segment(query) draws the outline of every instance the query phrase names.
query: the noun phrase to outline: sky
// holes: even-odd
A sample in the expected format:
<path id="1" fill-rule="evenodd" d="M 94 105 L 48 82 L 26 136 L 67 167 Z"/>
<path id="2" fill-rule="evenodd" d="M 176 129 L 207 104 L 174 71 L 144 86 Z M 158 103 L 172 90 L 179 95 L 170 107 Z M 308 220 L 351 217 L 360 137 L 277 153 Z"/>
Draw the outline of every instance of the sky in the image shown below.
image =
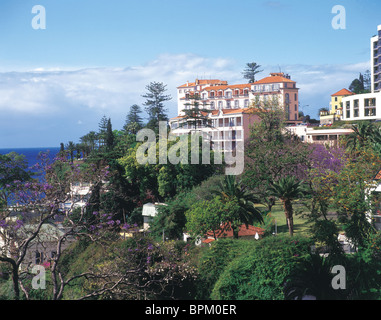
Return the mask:
<path id="1" fill-rule="evenodd" d="M 370 68 L 370 38 L 377 33 L 377 27 L 380 23 L 381 0 L 290 0 L 286 1 L 246 0 L 194 0 L 190 1 L 162 0 L 0 0 L 0 148 L 47 147 L 59 147 L 60 143 L 75 142 L 90 131 L 97 131 L 99 122 L 104 115 L 110 118 L 114 129 L 121 129 L 131 105 L 138 104 L 144 109 L 146 86 L 153 81 L 164 83 L 172 99 L 166 103 L 169 117 L 177 116 L 176 87 L 196 78 L 225 80 L 232 84 L 245 83 L 241 73 L 247 62 L 257 62 L 264 71 L 257 75 L 257 79 L 268 76 L 270 72 L 281 71 L 290 74 L 299 89 L 300 110 L 314 118 L 318 118 L 318 108 L 329 106 L 330 95 L 350 85 L 351 81 Z M 340 12 L 331 12 L 336 4 L 345 9 L 345 19 L 340 20 L 342 29 L 333 28 L 332 22 Z M 45 9 L 45 29 L 36 29 L 36 20 L 42 12 L 32 10 L 38 4 Z"/>

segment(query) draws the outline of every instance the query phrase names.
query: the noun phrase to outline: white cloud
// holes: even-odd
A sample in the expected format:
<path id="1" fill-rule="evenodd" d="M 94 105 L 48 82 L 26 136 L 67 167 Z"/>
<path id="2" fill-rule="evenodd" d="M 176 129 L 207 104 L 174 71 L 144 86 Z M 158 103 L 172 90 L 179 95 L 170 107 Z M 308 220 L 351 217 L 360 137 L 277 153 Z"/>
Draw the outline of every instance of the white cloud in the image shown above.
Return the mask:
<path id="1" fill-rule="evenodd" d="M 57 112 L 63 107 L 75 108 L 77 112 L 84 109 L 111 113 L 124 112 L 129 105 L 143 101 L 142 94 L 146 91 L 144 87 L 152 81 L 156 81 L 165 83 L 169 92 L 175 97 L 175 88 L 179 85 L 198 76 L 202 77 L 207 75 L 213 77 L 231 78 L 234 72 L 228 68 L 235 63 L 226 59 L 210 59 L 190 54 L 181 54 L 177 55 L 163 55 L 145 65 L 125 68 L 89 68 L 69 71 L 55 69 L 47 70 L 40 68 L 25 72 L 9 72 L 0 74 L 0 111 L 19 112 L 34 114 L 43 114 L 51 112 Z"/>
<path id="2" fill-rule="evenodd" d="M 33 140 L 50 138 L 54 135 L 71 134 L 70 139 L 63 136 L 55 138 L 59 141 L 66 141 L 75 139 L 74 135 L 85 134 L 84 130 L 97 130 L 97 122 L 103 114 L 112 118 L 114 128 L 121 128 L 131 105 L 138 104 L 142 106 L 144 99 L 141 95 L 146 92 L 145 86 L 152 81 L 162 82 L 167 85 L 168 92 L 173 98 L 167 105 L 170 117 L 177 115 L 176 94 L 176 87 L 194 79 L 217 78 L 233 83 L 243 83 L 241 64 L 227 58 L 209 58 L 191 54 L 164 54 L 144 65 L 121 68 L 87 68 L 79 69 L 41 68 L 25 71 L 0 73 L 0 111 L 2 115 L 0 126 L 0 137 L 11 136 L 9 132 L 12 128 L 6 119 L 18 119 L 18 128 L 29 127 L 33 118 L 33 128 L 38 126 L 38 136 Z M 315 117 L 318 109 L 329 104 L 331 94 L 349 85 L 352 80 L 370 67 L 369 61 L 345 65 L 296 65 L 282 66 L 282 71 L 291 75 L 292 79 L 296 81 L 299 88 L 301 105 L 309 105 L 311 110 L 302 110 Z M 270 72 L 279 71 L 279 66 L 261 66 L 265 70 L 257 75 L 258 79 L 267 76 Z M 25 139 L 33 135 L 25 133 Z M 53 145 L 42 142 L 37 145 Z M 22 133 L 19 128 L 17 134 L 21 137 Z M 21 125 L 23 120 L 26 125 Z"/>

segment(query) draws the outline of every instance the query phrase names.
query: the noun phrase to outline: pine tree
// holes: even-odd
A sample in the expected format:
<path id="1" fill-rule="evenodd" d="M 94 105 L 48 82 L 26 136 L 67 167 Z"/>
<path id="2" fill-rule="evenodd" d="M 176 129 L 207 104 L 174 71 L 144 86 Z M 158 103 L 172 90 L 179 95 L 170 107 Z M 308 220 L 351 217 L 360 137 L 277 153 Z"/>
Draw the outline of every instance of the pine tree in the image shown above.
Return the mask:
<path id="1" fill-rule="evenodd" d="M 109 118 L 107 122 L 106 133 L 106 139 L 105 137 L 106 143 L 106 147 L 109 151 L 110 150 L 114 147 L 114 135 L 112 129 L 111 119 Z"/>
<path id="2" fill-rule="evenodd" d="M 147 107 L 145 109 L 148 114 L 149 118 L 148 122 L 147 127 L 154 130 L 157 130 L 159 126 L 159 121 L 168 121 L 168 117 L 166 114 L 167 110 L 165 108 L 163 103 L 172 99 L 170 95 L 165 95 L 166 87 L 167 86 L 160 82 L 151 82 L 146 88 L 148 92 L 141 97 L 147 98 L 146 102 L 143 104 Z"/>
<path id="3" fill-rule="evenodd" d="M 254 83 L 255 81 L 255 75 L 258 73 L 262 72 L 264 70 L 258 70 L 261 66 L 254 62 L 250 63 L 248 63 L 247 62 L 246 67 L 242 73 L 243 74 L 245 79 L 248 79 L 248 83 Z"/>
<path id="4" fill-rule="evenodd" d="M 135 104 L 130 107 L 130 111 L 126 117 L 125 125 L 124 125 L 123 129 L 127 132 L 132 134 L 136 134 L 143 126 L 143 122 L 142 119 L 139 114 L 142 113 L 141 107 Z"/>
<path id="5" fill-rule="evenodd" d="M 191 95 L 190 98 L 191 102 L 184 104 L 187 109 L 182 110 L 185 114 L 184 116 L 185 122 L 180 125 L 181 126 L 187 124 L 188 128 L 192 128 L 192 129 L 196 130 L 199 125 L 202 127 L 211 127 L 211 122 L 207 115 L 212 111 L 205 108 L 206 105 L 201 105 L 199 95 Z"/>
<path id="6" fill-rule="evenodd" d="M 108 119 L 104 114 L 99 123 L 99 130 L 98 134 L 99 144 L 100 147 L 104 146 L 106 143 L 106 136 L 108 121 Z"/>

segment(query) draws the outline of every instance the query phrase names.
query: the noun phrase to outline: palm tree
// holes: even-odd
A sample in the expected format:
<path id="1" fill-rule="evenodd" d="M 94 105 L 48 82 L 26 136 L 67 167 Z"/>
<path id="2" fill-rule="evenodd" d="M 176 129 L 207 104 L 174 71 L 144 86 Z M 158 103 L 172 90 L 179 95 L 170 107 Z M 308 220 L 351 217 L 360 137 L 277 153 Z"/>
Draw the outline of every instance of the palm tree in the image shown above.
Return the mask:
<path id="1" fill-rule="evenodd" d="M 282 201 L 283 206 L 287 223 L 289 229 L 289 233 L 292 237 L 293 233 L 293 210 L 292 201 L 304 195 L 306 191 L 303 185 L 303 181 L 299 181 L 293 176 L 287 176 L 280 179 L 276 182 L 272 182 L 269 186 L 269 193 L 274 196 L 278 198 Z"/>
<path id="2" fill-rule="evenodd" d="M 238 205 L 238 220 L 248 228 L 249 224 L 251 224 L 256 221 L 262 223 L 263 223 L 263 219 L 261 211 L 255 207 L 255 203 L 257 200 L 253 194 L 247 191 L 245 187 L 241 185 L 241 181 L 236 181 L 236 176 L 232 175 L 226 175 L 224 180 L 218 185 L 218 190 L 212 191 L 219 195 L 223 202 L 227 203 L 231 201 L 236 201 Z M 238 238 L 238 230 L 232 225 L 233 232 L 234 238 Z"/>
<path id="3" fill-rule="evenodd" d="M 76 145 L 73 141 L 69 141 L 67 145 L 66 144 L 66 149 L 67 149 L 70 155 L 71 162 L 73 163 L 74 157 L 74 151 L 76 151 Z"/>
<path id="4" fill-rule="evenodd" d="M 360 122 L 357 124 L 353 124 L 352 127 L 353 132 L 347 136 L 345 140 L 346 142 L 346 148 L 350 151 L 354 151 L 359 147 L 363 147 L 366 143 L 368 141 L 372 141 L 377 135 L 373 123 L 369 122 Z"/>

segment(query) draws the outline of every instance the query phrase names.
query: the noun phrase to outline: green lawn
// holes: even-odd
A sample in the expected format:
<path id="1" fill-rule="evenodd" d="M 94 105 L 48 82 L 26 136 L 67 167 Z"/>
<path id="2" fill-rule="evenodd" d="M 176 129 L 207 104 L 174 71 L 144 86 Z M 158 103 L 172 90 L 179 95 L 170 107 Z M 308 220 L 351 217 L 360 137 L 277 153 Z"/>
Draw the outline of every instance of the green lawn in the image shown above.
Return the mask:
<path id="1" fill-rule="evenodd" d="M 304 212 L 308 212 L 306 208 L 301 204 L 295 202 L 293 203 L 294 213 L 293 217 L 294 223 L 294 235 L 299 234 L 308 233 L 309 224 L 306 218 L 301 216 L 303 215 L 296 213 L 301 210 Z M 276 221 L 277 230 L 277 234 L 287 234 L 289 233 L 284 212 L 283 207 L 280 201 L 277 201 L 275 205 L 272 208 L 271 215 Z M 275 232 L 275 226 L 272 231 Z M 260 207 L 260 205 L 257 206 Z"/>

